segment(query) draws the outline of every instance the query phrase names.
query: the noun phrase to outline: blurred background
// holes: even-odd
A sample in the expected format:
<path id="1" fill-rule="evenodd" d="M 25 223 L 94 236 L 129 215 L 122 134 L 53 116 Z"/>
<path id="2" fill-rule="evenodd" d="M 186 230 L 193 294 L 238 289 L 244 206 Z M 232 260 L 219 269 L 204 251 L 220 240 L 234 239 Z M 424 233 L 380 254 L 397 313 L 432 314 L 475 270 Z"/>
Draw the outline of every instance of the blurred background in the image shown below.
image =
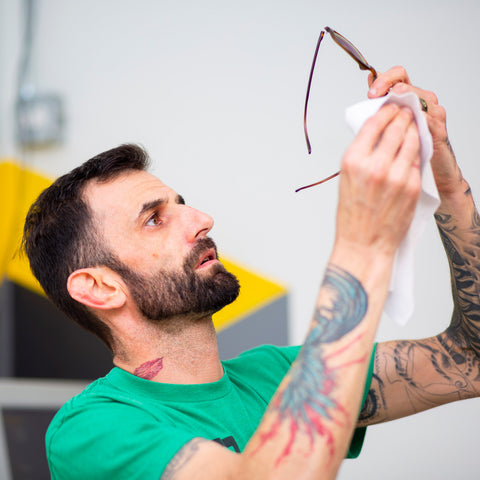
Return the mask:
<path id="1" fill-rule="evenodd" d="M 286 0 L 199 0 L 0 0 L 0 274 L 3 280 L 0 291 L 0 403 L 9 395 L 9 408 L 32 396 L 30 388 L 41 388 L 41 398 L 52 408 L 85 382 L 109 369 L 109 354 L 78 330 L 67 331 L 63 321 L 49 323 L 57 314 L 30 277 L 24 259 L 15 254 L 26 206 L 50 181 L 98 153 L 126 142 L 142 143 L 152 158 L 152 172 L 184 196 L 188 203 L 212 215 L 216 222 L 212 234 L 223 256 L 271 289 L 243 312 L 254 313 L 275 303 L 280 334 L 271 342 L 296 344 L 303 340 L 333 240 L 338 180 L 296 194 L 293 190 L 335 172 L 352 135 L 344 121 L 345 108 L 366 98 L 367 76 L 327 35 L 320 49 L 310 98 L 309 123 L 313 154 L 307 154 L 303 133 L 303 106 L 311 61 L 319 31 L 327 25 L 347 36 L 379 72 L 399 64 L 407 67 L 412 83 L 435 92 L 448 114 L 449 136 L 463 172 L 478 199 L 480 188 L 477 145 L 480 103 L 477 87 L 480 69 L 477 50 L 480 43 L 480 3 L 473 0 L 336 1 Z M 360 459 L 344 462 L 339 479 L 416 479 L 479 478 L 480 460 L 476 454 L 476 429 L 480 427 L 479 400 L 475 399 L 445 406 L 407 419 L 369 428 Z M 448 326 L 452 306 L 447 262 L 432 218 L 416 250 L 414 316 L 404 328 L 384 317 L 378 332 L 378 340 L 427 337 L 438 333 Z M 264 343 L 270 327 L 260 334 L 252 323 L 242 334 L 247 343 Z M 10 456 L 8 432 L 0 435 L 0 455 Z"/>

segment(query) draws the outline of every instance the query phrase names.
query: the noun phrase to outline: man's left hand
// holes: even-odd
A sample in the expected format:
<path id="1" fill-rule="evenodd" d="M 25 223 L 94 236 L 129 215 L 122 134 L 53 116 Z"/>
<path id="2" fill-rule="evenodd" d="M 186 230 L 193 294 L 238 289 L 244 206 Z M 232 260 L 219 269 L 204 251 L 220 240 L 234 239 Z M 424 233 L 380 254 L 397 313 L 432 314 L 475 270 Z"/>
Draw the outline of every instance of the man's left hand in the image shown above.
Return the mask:
<path id="1" fill-rule="evenodd" d="M 462 176 L 456 161 L 454 153 L 448 138 L 446 123 L 446 110 L 438 103 L 438 99 L 435 93 L 417 87 L 412 84 L 406 71 L 402 66 L 396 66 L 383 73 L 379 73 L 377 78 L 373 83 L 371 74 L 369 80 L 370 89 L 368 93 L 368 98 L 378 98 L 390 92 L 398 94 L 413 92 L 426 103 L 426 110 L 425 115 L 432 136 L 434 151 L 431 163 L 438 190 L 441 197 L 445 197 L 457 191 L 462 180 Z"/>

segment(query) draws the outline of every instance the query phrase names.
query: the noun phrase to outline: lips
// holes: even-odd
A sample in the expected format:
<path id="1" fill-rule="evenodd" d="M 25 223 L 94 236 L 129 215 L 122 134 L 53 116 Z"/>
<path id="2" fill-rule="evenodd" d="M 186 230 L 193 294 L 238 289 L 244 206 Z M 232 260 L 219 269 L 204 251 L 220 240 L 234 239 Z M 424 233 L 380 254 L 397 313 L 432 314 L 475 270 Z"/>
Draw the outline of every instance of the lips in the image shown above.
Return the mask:
<path id="1" fill-rule="evenodd" d="M 187 257 L 184 263 L 184 268 L 189 271 L 193 271 L 211 266 L 211 265 L 219 263 L 218 258 L 217 249 L 214 241 L 209 237 L 203 237 L 198 239 L 192 250 Z"/>
<path id="2" fill-rule="evenodd" d="M 204 252 L 200 257 L 195 268 L 195 269 L 199 269 L 204 267 L 211 263 L 212 262 L 217 260 L 217 257 L 216 252 L 214 248 L 211 248 Z"/>

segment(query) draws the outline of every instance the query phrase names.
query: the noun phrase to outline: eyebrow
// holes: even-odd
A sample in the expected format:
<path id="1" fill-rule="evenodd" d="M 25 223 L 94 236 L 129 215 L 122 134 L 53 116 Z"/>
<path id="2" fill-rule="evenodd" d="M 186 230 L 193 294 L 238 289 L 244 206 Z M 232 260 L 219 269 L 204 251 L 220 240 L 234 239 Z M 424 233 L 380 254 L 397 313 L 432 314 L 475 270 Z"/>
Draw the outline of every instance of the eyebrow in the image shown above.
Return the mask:
<path id="1" fill-rule="evenodd" d="M 161 198 L 147 202 L 143 204 L 138 215 L 138 218 L 142 217 L 145 213 L 149 212 L 164 205 L 168 202 L 168 199 L 162 198 Z M 180 204 L 185 205 L 185 201 L 183 197 L 181 195 L 177 194 L 175 201 L 176 204 Z"/>

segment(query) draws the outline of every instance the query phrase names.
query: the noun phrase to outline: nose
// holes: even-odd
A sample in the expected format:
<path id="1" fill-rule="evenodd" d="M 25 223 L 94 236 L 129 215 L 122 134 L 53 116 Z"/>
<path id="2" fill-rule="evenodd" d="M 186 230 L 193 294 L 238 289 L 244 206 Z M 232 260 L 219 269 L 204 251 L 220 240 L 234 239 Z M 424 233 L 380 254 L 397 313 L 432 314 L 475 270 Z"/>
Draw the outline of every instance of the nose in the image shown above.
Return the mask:
<path id="1" fill-rule="evenodd" d="M 213 228 L 214 222 L 213 218 L 209 215 L 192 207 L 186 206 L 188 211 L 189 221 L 190 228 L 188 229 L 189 241 L 195 241 L 203 237 L 207 236 L 208 232 Z"/>

